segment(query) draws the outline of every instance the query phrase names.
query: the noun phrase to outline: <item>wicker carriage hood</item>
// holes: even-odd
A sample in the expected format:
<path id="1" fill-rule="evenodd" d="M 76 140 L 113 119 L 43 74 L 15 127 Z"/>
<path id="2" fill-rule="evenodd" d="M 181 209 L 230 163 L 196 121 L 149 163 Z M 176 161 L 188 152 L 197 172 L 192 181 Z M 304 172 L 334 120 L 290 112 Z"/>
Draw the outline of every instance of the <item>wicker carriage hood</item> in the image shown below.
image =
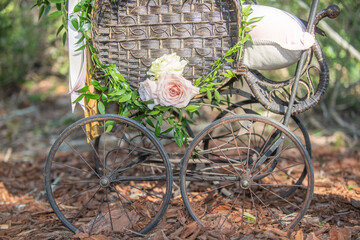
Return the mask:
<path id="1" fill-rule="evenodd" d="M 184 71 L 184 77 L 190 80 L 194 80 L 209 73 L 213 62 L 224 55 L 230 47 L 238 41 L 238 31 L 241 20 L 241 10 L 237 0 L 199 0 L 131 0 L 125 1 L 101 0 L 96 2 L 92 17 L 93 21 L 92 34 L 93 44 L 98 53 L 99 59 L 102 63 L 115 64 L 120 72 L 130 83 L 133 88 L 137 89 L 140 82 L 145 80 L 152 62 L 165 54 L 175 53 L 189 62 Z M 235 63 L 226 63 L 222 70 L 234 68 Z M 224 81 L 220 77 L 217 81 Z"/>

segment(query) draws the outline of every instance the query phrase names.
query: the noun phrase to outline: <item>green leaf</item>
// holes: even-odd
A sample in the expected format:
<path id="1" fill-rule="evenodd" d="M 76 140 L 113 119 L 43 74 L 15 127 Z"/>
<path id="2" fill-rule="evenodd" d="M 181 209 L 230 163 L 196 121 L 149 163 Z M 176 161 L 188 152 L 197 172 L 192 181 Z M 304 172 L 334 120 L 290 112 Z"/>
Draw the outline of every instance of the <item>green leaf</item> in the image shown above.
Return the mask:
<path id="1" fill-rule="evenodd" d="M 211 91 L 207 90 L 207 97 L 211 103 L 212 100 L 212 96 Z"/>
<path id="2" fill-rule="evenodd" d="M 115 124 L 115 121 L 107 121 L 105 122 L 106 132 L 105 130 L 106 133 L 110 132 L 113 128 Z"/>
<path id="3" fill-rule="evenodd" d="M 141 107 L 142 107 L 142 106 L 136 98 L 137 97 L 137 93 L 138 92 L 134 91 L 132 93 L 132 101 L 136 106 Z"/>
<path id="4" fill-rule="evenodd" d="M 235 61 L 233 59 L 225 58 L 226 61 L 230 63 L 233 63 Z"/>
<path id="5" fill-rule="evenodd" d="M 244 38 L 239 41 L 243 44 L 249 40 L 250 36 L 250 34 L 246 34 Z"/>
<path id="6" fill-rule="evenodd" d="M 103 103 L 104 102 L 98 101 L 98 109 L 100 113 L 101 114 L 105 114 L 105 107 Z"/>
<path id="7" fill-rule="evenodd" d="M 82 7 L 81 7 L 80 3 L 76 5 L 73 10 L 74 12 L 78 12 L 81 11 Z"/>
<path id="8" fill-rule="evenodd" d="M 146 123 L 148 123 L 151 127 L 155 128 L 155 127 L 153 123 L 150 118 L 146 117 L 145 119 Z"/>
<path id="9" fill-rule="evenodd" d="M 102 93 L 101 98 L 104 103 L 107 104 L 109 100 L 106 94 Z"/>
<path id="10" fill-rule="evenodd" d="M 40 10 L 39 11 L 38 19 L 40 19 L 42 16 L 44 12 L 45 8 L 45 6 L 41 6 Z"/>
<path id="11" fill-rule="evenodd" d="M 63 34 L 62 41 L 63 45 L 67 44 L 66 43 L 67 38 L 67 34 L 65 31 Z"/>
<path id="12" fill-rule="evenodd" d="M 85 86 L 76 92 L 80 93 L 84 93 L 88 91 L 89 86 Z"/>
<path id="13" fill-rule="evenodd" d="M 84 98 L 84 94 L 81 94 L 77 99 L 73 101 L 73 103 L 77 103 L 78 102 L 82 99 Z"/>
<path id="14" fill-rule="evenodd" d="M 118 101 L 119 103 L 126 102 L 131 99 L 131 93 L 130 95 L 129 93 L 121 97 Z"/>
<path id="15" fill-rule="evenodd" d="M 52 3 L 63 3 L 66 1 L 64 0 L 48 0 Z"/>
<path id="16" fill-rule="evenodd" d="M 200 106 L 198 105 L 189 105 L 184 109 L 190 112 L 194 112 L 199 109 Z"/>
<path id="17" fill-rule="evenodd" d="M 88 93 L 84 94 L 84 95 L 87 101 L 91 100 L 89 99 L 97 100 L 101 97 L 100 96 L 96 94 L 93 94 Z"/>
<path id="18" fill-rule="evenodd" d="M 79 22 L 77 16 L 75 14 L 71 14 L 73 15 L 70 15 L 69 19 L 73 27 L 77 30 L 79 29 Z"/>
<path id="19" fill-rule="evenodd" d="M 46 6 L 48 7 L 45 8 L 45 13 L 44 11 L 43 17 L 46 17 L 50 11 L 51 9 L 51 5 L 50 4 Z"/>
<path id="20" fill-rule="evenodd" d="M 163 120 L 162 115 L 159 115 L 158 120 L 158 121 L 161 127 L 163 124 Z"/>
<path id="21" fill-rule="evenodd" d="M 58 17 L 62 15 L 63 14 L 62 11 L 54 11 L 56 12 L 52 12 L 49 16 L 50 17 Z"/>
<path id="22" fill-rule="evenodd" d="M 174 129 L 171 127 L 166 130 L 160 133 L 161 135 L 164 134 L 165 134 L 170 132 Z"/>
<path id="23" fill-rule="evenodd" d="M 159 137 L 161 130 L 159 121 L 158 120 L 155 128 L 155 132 L 154 132 L 156 137 Z"/>
<path id="24" fill-rule="evenodd" d="M 75 43 L 77 44 L 82 43 L 85 38 L 83 35 L 82 35 L 80 39 Z"/>
<path id="25" fill-rule="evenodd" d="M 215 99 L 219 102 L 221 101 L 221 97 L 219 92 L 216 90 L 214 92 Z"/>
<path id="26" fill-rule="evenodd" d="M 152 115 L 150 116 L 155 115 L 156 115 L 160 113 L 160 111 L 158 110 L 154 110 L 148 113 L 146 114 L 148 115 Z"/>
<path id="27" fill-rule="evenodd" d="M 64 28 L 64 25 L 61 25 L 58 29 L 56 35 L 57 37 Z"/>
<path id="28" fill-rule="evenodd" d="M 100 91 L 104 91 L 108 88 L 106 87 L 101 86 L 99 82 L 97 80 L 93 79 L 92 82 L 93 86 L 98 90 Z"/>
<path id="29" fill-rule="evenodd" d="M 86 47 L 85 43 L 84 45 L 83 45 L 75 50 L 75 51 L 79 51 L 85 49 Z"/>
<path id="30" fill-rule="evenodd" d="M 235 77 L 236 77 L 236 74 L 230 70 L 226 70 L 226 71 L 222 73 L 225 77 L 230 77 L 228 78 Z"/>
<path id="31" fill-rule="evenodd" d="M 80 27 L 79 32 L 85 32 L 91 29 L 91 23 L 85 23 L 85 25 L 84 23 L 82 27 L 81 25 L 81 29 Z"/>
<path id="32" fill-rule="evenodd" d="M 175 128 L 174 139 L 178 147 L 181 147 L 183 144 L 183 136 L 180 131 L 179 132 L 177 128 Z"/>

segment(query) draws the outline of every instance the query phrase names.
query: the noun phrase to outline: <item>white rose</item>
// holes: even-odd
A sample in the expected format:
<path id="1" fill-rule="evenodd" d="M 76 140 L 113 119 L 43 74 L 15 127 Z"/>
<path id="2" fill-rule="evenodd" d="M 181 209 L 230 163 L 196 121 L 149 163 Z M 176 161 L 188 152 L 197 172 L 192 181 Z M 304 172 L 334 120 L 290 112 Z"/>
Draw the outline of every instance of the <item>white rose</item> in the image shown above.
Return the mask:
<path id="1" fill-rule="evenodd" d="M 160 105 L 165 106 L 173 106 L 179 108 L 183 108 L 187 106 L 192 98 L 199 93 L 199 88 L 192 85 L 191 81 L 187 80 L 183 77 L 172 73 L 166 73 L 159 76 L 157 90 L 157 100 Z"/>
<path id="2" fill-rule="evenodd" d="M 153 80 L 159 78 L 159 76 L 165 73 L 172 73 L 178 76 L 181 76 L 184 70 L 184 69 L 188 62 L 185 60 L 180 60 L 180 57 L 175 54 L 177 53 L 174 53 L 170 54 L 166 54 L 159 58 L 154 61 L 151 66 L 147 74 L 152 77 Z"/>
<path id="3" fill-rule="evenodd" d="M 139 94 L 140 97 L 142 101 L 147 101 L 154 100 L 154 102 L 153 104 L 149 104 L 147 105 L 149 109 L 154 109 L 152 108 L 156 105 L 158 105 L 157 96 L 157 85 L 158 85 L 156 81 L 153 81 L 149 79 L 147 79 L 143 82 L 140 82 L 140 85 L 138 90 Z"/>

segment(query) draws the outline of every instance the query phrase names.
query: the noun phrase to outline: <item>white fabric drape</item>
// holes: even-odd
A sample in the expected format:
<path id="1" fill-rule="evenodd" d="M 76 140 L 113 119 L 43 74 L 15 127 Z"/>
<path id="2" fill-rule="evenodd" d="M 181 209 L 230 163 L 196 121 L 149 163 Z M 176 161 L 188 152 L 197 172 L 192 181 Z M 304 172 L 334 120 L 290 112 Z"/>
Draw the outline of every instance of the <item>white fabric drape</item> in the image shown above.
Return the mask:
<path id="1" fill-rule="evenodd" d="M 83 45 L 84 41 L 80 43 L 76 44 L 79 40 L 81 38 L 82 34 L 77 31 L 72 25 L 70 21 L 68 21 L 68 37 L 69 59 L 69 91 L 71 99 L 72 110 L 73 112 L 77 103 L 73 103 L 80 94 L 76 92 L 78 90 L 84 87 L 85 85 L 87 69 L 86 68 L 86 49 L 78 51 L 74 51 Z M 68 0 L 68 16 L 69 20 L 71 14 L 72 16 L 74 7 L 81 1 L 79 0 Z M 78 102 L 85 111 L 84 100 L 83 98 L 82 100 Z"/>

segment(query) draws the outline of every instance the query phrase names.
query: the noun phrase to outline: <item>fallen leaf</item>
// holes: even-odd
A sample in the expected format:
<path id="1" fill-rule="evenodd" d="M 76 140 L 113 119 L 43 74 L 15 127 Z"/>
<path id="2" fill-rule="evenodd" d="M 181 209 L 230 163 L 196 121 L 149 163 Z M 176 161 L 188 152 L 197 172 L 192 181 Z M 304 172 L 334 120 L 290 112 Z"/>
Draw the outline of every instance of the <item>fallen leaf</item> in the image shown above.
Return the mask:
<path id="1" fill-rule="evenodd" d="M 303 232 L 302 230 L 298 230 L 295 236 L 295 240 L 303 240 L 304 239 Z"/>

